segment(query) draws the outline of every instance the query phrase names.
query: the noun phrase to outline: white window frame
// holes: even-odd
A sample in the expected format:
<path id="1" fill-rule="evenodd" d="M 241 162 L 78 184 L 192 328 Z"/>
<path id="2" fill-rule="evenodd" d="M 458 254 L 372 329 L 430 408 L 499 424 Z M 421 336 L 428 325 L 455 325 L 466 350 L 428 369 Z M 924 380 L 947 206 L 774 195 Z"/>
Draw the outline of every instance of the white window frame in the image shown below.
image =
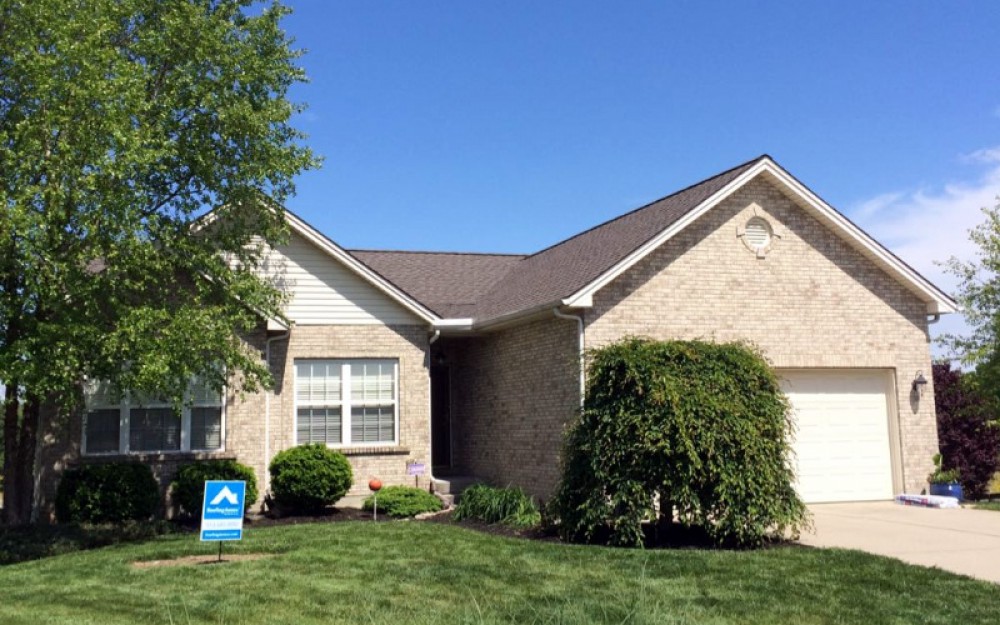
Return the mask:
<path id="1" fill-rule="evenodd" d="M 304 408 L 319 406 L 310 402 L 300 402 L 298 396 L 298 365 L 306 363 L 334 363 L 341 365 L 341 390 L 339 402 L 324 403 L 323 406 L 339 406 L 341 411 L 341 443 L 326 443 L 328 448 L 339 449 L 343 448 L 384 447 L 396 447 L 400 445 L 400 427 L 399 408 L 401 391 L 399 381 L 399 358 L 296 358 L 293 362 L 293 414 L 291 439 L 296 445 L 305 444 L 298 441 L 298 422 L 300 406 Z M 392 442 L 354 442 L 352 438 L 352 408 L 365 406 L 364 402 L 352 403 L 352 394 L 350 368 L 352 364 L 377 362 L 381 361 L 393 363 L 393 380 L 394 396 L 392 400 L 394 425 Z"/>
<path id="2" fill-rule="evenodd" d="M 105 404 L 85 407 L 83 412 L 81 442 L 81 454 L 88 456 L 108 456 L 195 453 L 223 453 L 226 449 L 227 394 L 223 388 L 218 406 L 220 410 L 220 447 L 215 449 L 191 448 L 191 410 L 194 406 L 190 392 L 186 398 L 181 413 L 180 449 L 170 450 L 146 450 L 134 451 L 130 449 L 130 412 L 132 405 L 132 399 L 129 393 L 124 394 L 120 402 L 116 404 Z M 89 452 L 87 448 L 87 419 L 91 408 L 106 409 L 115 407 L 119 408 L 119 449 L 114 451 Z M 136 403 L 136 407 L 163 407 L 163 402 L 155 402 L 144 406 Z M 217 404 L 200 404 L 196 407 L 213 407 Z"/>

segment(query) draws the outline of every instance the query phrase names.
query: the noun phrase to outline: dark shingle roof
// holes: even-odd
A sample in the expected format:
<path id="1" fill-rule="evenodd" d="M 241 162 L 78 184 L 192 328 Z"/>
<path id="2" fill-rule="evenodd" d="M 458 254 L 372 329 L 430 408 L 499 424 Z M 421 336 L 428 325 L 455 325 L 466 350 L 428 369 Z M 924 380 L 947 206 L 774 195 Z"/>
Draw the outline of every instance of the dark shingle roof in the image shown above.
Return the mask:
<path id="1" fill-rule="evenodd" d="M 767 156 L 764 155 L 618 217 L 529 256 L 515 255 L 353 250 L 351 254 L 424 305 L 445 318 L 472 318 L 480 322 L 558 302 L 591 283 L 627 256 L 674 223 Z"/>
<path id="2" fill-rule="evenodd" d="M 471 316 L 476 302 L 520 261 L 525 255 L 355 250 L 349 250 L 350 254 L 406 292 L 425 306 L 444 318 L 463 318 Z"/>
<path id="3" fill-rule="evenodd" d="M 762 156 L 581 233 L 526 258 L 480 300 L 476 307 L 474 316 L 480 321 L 523 310 L 527 310 L 563 299 L 592 282 L 624 258 L 698 206 L 705 200 L 761 160 L 768 157 Z"/>

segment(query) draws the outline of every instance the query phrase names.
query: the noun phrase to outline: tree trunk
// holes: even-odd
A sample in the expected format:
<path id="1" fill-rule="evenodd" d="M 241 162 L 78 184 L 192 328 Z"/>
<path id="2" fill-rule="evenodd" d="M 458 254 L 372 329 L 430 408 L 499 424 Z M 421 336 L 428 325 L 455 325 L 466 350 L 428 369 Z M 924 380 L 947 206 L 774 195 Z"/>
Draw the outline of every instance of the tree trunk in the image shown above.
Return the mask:
<path id="1" fill-rule="evenodd" d="M 4 467 L 3 510 L 7 524 L 16 525 L 21 517 L 19 509 L 18 494 L 20 485 L 16 469 L 18 458 L 19 424 L 20 402 L 17 393 L 18 384 L 17 380 L 10 380 L 5 389 L 4 416 Z"/>
<path id="2" fill-rule="evenodd" d="M 674 504 L 666 496 L 665 492 L 659 491 L 658 513 L 655 525 L 655 540 L 657 545 L 663 545 L 667 543 L 671 536 L 673 528 Z"/>
<path id="3" fill-rule="evenodd" d="M 6 390 L 4 417 L 4 464 L 3 509 L 5 520 L 9 526 L 30 524 L 34 498 L 34 471 L 37 436 L 37 428 L 40 409 L 40 404 L 36 396 L 30 396 L 24 403 L 23 415 L 21 412 L 22 403 L 17 393 L 16 380 Z"/>

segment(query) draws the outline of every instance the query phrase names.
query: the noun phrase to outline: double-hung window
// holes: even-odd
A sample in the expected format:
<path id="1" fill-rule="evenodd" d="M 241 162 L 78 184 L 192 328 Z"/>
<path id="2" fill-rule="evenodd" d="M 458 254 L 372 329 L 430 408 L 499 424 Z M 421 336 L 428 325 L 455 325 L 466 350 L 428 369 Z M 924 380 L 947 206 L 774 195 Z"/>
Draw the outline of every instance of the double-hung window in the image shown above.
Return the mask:
<path id="1" fill-rule="evenodd" d="M 178 410 L 165 400 L 143 396 L 137 393 L 117 393 L 106 381 L 88 382 L 85 388 L 85 402 L 83 454 L 200 451 L 218 451 L 224 447 L 223 428 L 224 404 L 222 394 L 199 382 L 192 383 L 183 407 Z"/>
<path id="2" fill-rule="evenodd" d="M 299 360 L 295 361 L 296 419 L 296 442 L 300 444 L 321 442 L 330 445 L 379 445 L 398 443 L 398 361 L 389 359 L 351 359 L 347 360 Z"/>

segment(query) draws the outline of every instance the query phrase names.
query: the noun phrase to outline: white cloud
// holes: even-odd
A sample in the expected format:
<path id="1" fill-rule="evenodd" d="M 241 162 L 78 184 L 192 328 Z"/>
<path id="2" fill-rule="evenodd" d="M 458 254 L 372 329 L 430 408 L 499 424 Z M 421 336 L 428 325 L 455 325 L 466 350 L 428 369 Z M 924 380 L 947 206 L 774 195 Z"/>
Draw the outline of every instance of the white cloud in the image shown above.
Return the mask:
<path id="1" fill-rule="evenodd" d="M 1000 146 L 980 149 L 973 152 L 961 156 L 961 159 L 966 162 L 975 163 L 984 163 L 989 164 L 996 163 L 1000 163 Z"/>
<path id="2" fill-rule="evenodd" d="M 953 182 L 936 189 L 920 188 L 881 194 L 856 204 L 849 212 L 859 225 L 947 293 L 953 293 L 957 285 L 957 280 L 937 264 L 953 256 L 966 261 L 974 257 L 975 248 L 968 239 L 968 231 L 983 220 L 981 208 L 996 205 L 1000 192 L 1000 145 L 975 151 L 960 158 L 961 162 L 987 168 L 967 181 Z M 960 315 L 947 315 L 931 329 L 935 336 L 945 333 L 963 333 L 966 327 Z M 940 348 L 934 348 L 935 355 L 944 355 Z"/>
<path id="3" fill-rule="evenodd" d="M 855 206 L 852 213 L 856 220 L 863 220 L 879 213 L 902 199 L 905 194 L 904 192 L 888 192 L 876 196 L 870 199 L 864 201 Z"/>

